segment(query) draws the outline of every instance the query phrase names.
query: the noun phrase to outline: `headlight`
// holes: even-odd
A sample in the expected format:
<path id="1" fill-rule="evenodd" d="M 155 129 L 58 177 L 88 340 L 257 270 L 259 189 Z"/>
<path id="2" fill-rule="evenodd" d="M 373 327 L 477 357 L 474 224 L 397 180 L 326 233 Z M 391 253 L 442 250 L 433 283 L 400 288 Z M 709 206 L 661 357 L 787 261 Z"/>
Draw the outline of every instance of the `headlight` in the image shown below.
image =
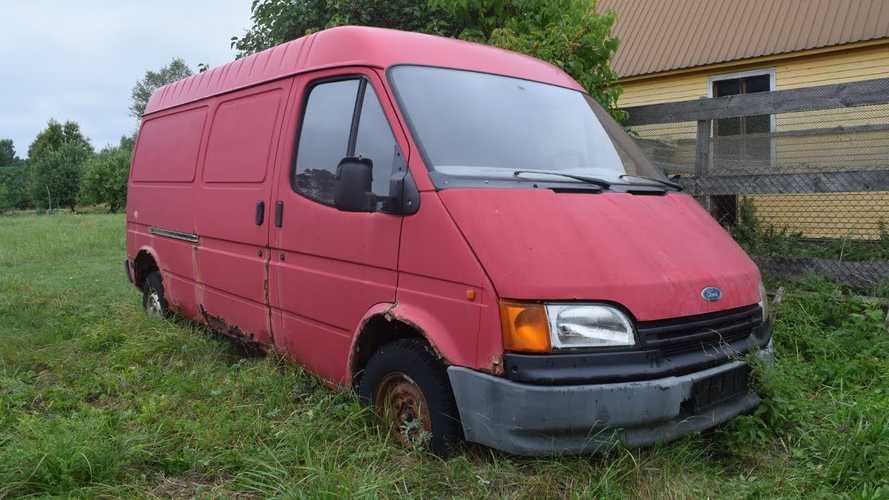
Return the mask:
<path id="1" fill-rule="evenodd" d="M 504 301 L 500 303 L 503 343 L 505 351 L 543 353 L 558 349 L 593 347 L 635 346 L 634 328 L 631 321 L 620 309 L 604 304 L 577 304 L 573 303 L 555 304 L 523 303 Z"/>
<path id="2" fill-rule="evenodd" d="M 768 318 L 768 298 L 766 289 L 761 280 L 759 286 L 759 290 L 760 300 L 758 304 L 761 308 L 762 312 L 762 321 L 766 322 Z"/>
<path id="3" fill-rule="evenodd" d="M 618 309 L 605 305 L 577 304 L 552 304 L 546 306 L 552 346 L 556 348 L 631 346 L 635 344 L 634 331 L 631 321 L 625 314 Z"/>

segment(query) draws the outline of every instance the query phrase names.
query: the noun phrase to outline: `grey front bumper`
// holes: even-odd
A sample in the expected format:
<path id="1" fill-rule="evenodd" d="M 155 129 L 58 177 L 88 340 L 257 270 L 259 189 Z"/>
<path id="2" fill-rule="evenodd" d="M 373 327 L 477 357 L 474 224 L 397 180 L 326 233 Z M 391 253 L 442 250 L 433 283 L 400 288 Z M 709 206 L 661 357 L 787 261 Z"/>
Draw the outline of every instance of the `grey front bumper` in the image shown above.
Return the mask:
<path id="1" fill-rule="evenodd" d="M 619 441 L 630 447 L 638 447 L 675 439 L 689 433 L 712 427 L 753 408 L 760 402 L 760 398 L 752 392 L 714 407 L 701 414 L 685 415 L 683 402 L 690 399 L 693 383 L 744 365 L 739 360 L 682 376 L 674 376 L 648 381 L 587 385 L 553 386 L 522 384 L 461 367 L 449 367 L 448 372 L 467 440 L 518 455 L 546 455 L 592 453 L 605 450 Z"/>

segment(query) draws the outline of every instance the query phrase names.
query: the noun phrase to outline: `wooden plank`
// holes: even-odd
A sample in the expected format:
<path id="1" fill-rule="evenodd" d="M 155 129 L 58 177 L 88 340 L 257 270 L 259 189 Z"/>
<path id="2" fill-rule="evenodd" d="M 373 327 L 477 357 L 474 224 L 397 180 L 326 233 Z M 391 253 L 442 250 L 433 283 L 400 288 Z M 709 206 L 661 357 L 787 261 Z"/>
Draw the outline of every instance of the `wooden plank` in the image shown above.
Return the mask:
<path id="1" fill-rule="evenodd" d="M 706 195 L 745 194 L 829 193 L 838 192 L 862 192 L 889 191 L 889 170 L 851 170 L 827 172 L 731 175 L 708 176 L 695 181 L 698 192 Z"/>
<path id="2" fill-rule="evenodd" d="M 697 124 L 696 155 L 695 158 L 695 173 L 696 177 L 701 178 L 706 177 L 708 168 L 710 155 L 710 140 L 711 122 L 708 120 L 700 120 Z"/>
<path id="3" fill-rule="evenodd" d="M 883 132 L 889 132 L 889 123 L 872 124 L 849 126 L 839 126 L 820 128 L 810 128 L 794 130 L 786 130 L 767 133 L 749 133 L 742 136 L 722 136 L 715 139 L 725 141 L 734 138 L 741 141 L 745 138 L 753 139 L 770 137 L 772 138 L 844 135 L 863 134 Z M 696 143 L 696 139 L 685 138 L 675 139 L 654 136 L 652 137 L 637 137 L 633 139 L 642 147 L 646 147 L 648 143 L 652 144 L 657 143 L 662 147 L 673 147 L 690 146 Z"/>
<path id="4" fill-rule="evenodd" d="M 785 90 L 709 98 L 623 108 L 629 115 L 628 125 L 633 126 L 718 119 L 736 117 L 863 106 L 889 103 L 889 78 L 870 80 Z"/>
<path id="5" fill-rule="evenodd" d="M 768 134 L 756 134 L 759 135 L 771 135 L 771 137 L 785 137 L 808 136 L 833 135 L 860 134 L 889 131 L 889 124 L 866 124 L 868 125 L 846 126 L 840 126 L 825 128 L 814 128 L 797 130 L 779 131 Z"/>
<path id="6" fill-rule="evenodd" d="M 697 124 L 696 151 L 695 158 L 695 175 L 696 179 L 701 180 L 707 178 L 710 158 L 711 121 L 707 120 L 699 120 Z M 698 200 L 709 210 L 709 199 L 705 197 Z M 694 195 L 701 194 L 695 190 Z"/>

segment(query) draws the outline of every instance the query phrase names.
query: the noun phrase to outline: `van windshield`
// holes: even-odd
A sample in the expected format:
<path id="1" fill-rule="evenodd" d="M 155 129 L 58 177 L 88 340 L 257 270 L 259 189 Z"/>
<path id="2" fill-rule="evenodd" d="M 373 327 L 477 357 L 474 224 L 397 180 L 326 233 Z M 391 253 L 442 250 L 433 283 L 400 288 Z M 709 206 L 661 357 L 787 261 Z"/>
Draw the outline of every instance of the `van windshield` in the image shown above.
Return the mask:
<path id="1" fill-rule="evenodd" d="M 581 92 L 557 86 L 509 77 L 462 70 L 404 65 L 392 67 L 390 77 L 401 106 L 437 184 L 450 183 L 449 178 L 472 178 L 488 180 L 582 182 L 560 174 L 599 179 L 615 184 L 648 183 L 652 181 L 629 176 L 640 176 L 664 180 L 663 174 L 649 162 L 625 132 L 592 97 Z M 522 172 L 516 175 L 519 170 L 534 170 L 539 172 Z M 538 171 L 556 172 L 555 176 Z"/>

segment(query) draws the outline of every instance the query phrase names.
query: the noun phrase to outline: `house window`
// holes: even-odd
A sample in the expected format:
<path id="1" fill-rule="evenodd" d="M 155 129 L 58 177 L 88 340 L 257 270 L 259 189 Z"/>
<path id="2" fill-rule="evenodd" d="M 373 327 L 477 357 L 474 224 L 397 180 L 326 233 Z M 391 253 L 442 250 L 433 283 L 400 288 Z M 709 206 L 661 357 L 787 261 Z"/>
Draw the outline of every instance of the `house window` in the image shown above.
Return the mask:
<path id="1" fill-rule="evenodd" d="M 772 114 L 751 116 L 715 120 L 713 130 L 713 160 L 711 169 L 712 175 L 736 175 L 764 173 L 772 165 L 772 146 L 771 133 L 773 129 Z M 770 91 L 774 89 L 774 71 L 770 70 L 763 72 L 750 72 L 711 78 L 709 92 L 712 97 L 719 97 Z M 711 210 L 715 218 L 723 225 L 730 226 L 737 222 L 737 195 L 719 195 L 711 197 Z"/>

